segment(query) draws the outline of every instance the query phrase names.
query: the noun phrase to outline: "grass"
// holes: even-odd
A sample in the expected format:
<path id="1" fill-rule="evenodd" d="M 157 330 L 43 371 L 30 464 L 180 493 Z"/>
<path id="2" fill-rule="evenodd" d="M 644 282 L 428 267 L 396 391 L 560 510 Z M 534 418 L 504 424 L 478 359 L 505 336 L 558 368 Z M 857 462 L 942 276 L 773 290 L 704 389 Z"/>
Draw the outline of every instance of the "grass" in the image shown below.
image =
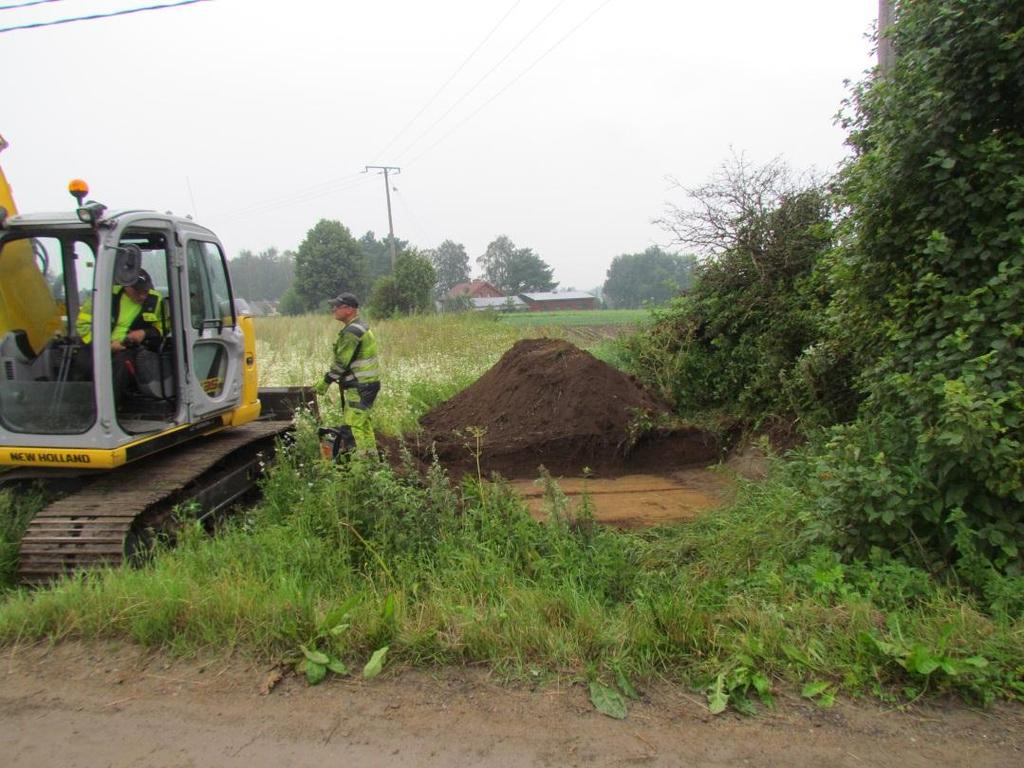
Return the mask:
<path id="1" fill-rule="evenodd" d="M 146 569 L 117 569 L 85 579 L 71 578 L 41 592 L 11 591 L 0 605 L 0 645 L 44 638 L 125 638 L 180 653 L 233 650 L 266 660 L 301 661 L 301 645 L 361 665 L 374 650 L 389 646 L 389 666 L 482 663 L 509 676 L 561 675 L 602 682 L 623 691 L 658 676 L 678 681 L 706 695 L 710 709 L 749 711 L 771 702 L 774 690 L 791 686 L 824 705 L 839 693 L 874 695 L 897 703 L 948 690 L 977 702 L 1024 696 L 1024 611 L 1017 582 L 1005 581 L 1004 600 L 983 605 L 975 598 L 894 560 L 844 564 L 813 535 L 821 526 L 814 503 L 789 482 L 781 462 L 766 482 L 740 485 L 737 502 L 690 525 L 631 533 L 599 528 L 586 513 L 569 520 L 557 488 L 548 480 L 549 522 L 532 521 L 521 499 L 500 481 L 475 478 L 454 487 L 436 466 L 428 477 L 367 461 L 338 467 L 319 460 L 314 425 L 303 419 L 294 446 L 285 450 L 265 481 L 263 501 L 210 540 L 199 527 L 186 526 L 177 549 L 160 552 Z M 526 331 L 500 321 L 468 317 L 376 322 L 385 356 L 385 422 L 397 434 L 431 401 L 475 378 Z M 322 371 L 335 326 L 325 317 L 259 320 L 263 383 L 307 383 Z M 28 504 L 3 493 L 0 509 L 0 556 L 9 558 Z"/>
<path id="2" fill-rule="evenodd" d="M 392 663 L 415 665 L 484 663 L 509 676 L 566 674 L 616 683 L 619 673 L 639 684 L 656 676 L 676 680 L 745 712 L 781 685 L 803 687 L 820 700 L 847 691 L 903 702 L 928 692 L 953 691 L 977 701 L 1021 694 L 1024 625 L 1018 617 L 987 617 L 971 599 L 934 583 L 926 575 L 896 563 L 846 566 L 804 535 L 814 511 L 807 500 L 778 478 L 742 487 L 737 504 L 689 526 L 625 534 L 596 526 L 586 514 L 569 520 L 553 492 L 547 524 L 532 521 L 520 499 L 503 483 L 472 481 L 454 489 L 438 469 L 425 479 L 370 462 L 340 468 L 317 460 L 313 431 L 307 424 L 267 481 L 264 502 L 213 540 L 190 528 L 177 549 L 161 553 L 146 570 L 118 569 L 90 579 L 71 579 L 46 592 L 16 594 L 0 610 L 0 644 L 36 638 L 124 638 L 185 653 L 212 649 L 237 650 L 266 659 L 297 659 L 300 645 L 358 663 L 386 644 Z"/>

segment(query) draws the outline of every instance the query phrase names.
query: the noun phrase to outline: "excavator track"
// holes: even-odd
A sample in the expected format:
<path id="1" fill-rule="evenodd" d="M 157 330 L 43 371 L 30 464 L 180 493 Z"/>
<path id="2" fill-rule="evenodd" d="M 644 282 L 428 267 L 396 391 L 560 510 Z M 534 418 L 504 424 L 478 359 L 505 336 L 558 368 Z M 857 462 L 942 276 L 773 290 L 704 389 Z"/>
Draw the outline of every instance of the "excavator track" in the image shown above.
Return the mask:
<path id="1" fill-rule="evenodd" d="M 257 421 L 200 438 L 169 453 L 161 453 L 100 476 L 41 510 L 30 523 L 20 547 L 19 581 L 26 584 L 44 583 L 69 573 L 120 564 L 138 552 L 148 526 L 157 523 L 178 505 L 196 502 L 208 515 L 230 504 L 254 487 L 263 463 L 273 451 L 274 439 L 291 428 L 291 420 Z"/>

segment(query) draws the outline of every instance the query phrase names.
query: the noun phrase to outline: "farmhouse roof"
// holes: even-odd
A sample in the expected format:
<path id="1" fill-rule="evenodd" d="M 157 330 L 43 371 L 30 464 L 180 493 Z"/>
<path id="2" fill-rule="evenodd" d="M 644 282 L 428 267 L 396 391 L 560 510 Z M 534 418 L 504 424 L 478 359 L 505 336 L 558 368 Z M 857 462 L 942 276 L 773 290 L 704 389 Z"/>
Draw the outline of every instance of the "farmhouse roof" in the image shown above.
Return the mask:
<path id="1" fill-rule="evenodd" d="M 518 295 L 526 301 L 537 302 L 567 300 L 573 300 L 594 299 L 593 294 L 580 291 L 564 291 L 560 292 L 544 292 L 522 293 Z"/>
<path id="2" fill-rule="evenodd" d="M 471 299 L 474 309 L 500 309 L 506 307 L 524 307 L 525 303 L 519 296 L 502 296 L 500 297 L 480 297 Z"/>
<path id="3" fill-rule="evenodd" d="M 468 295 L 472 297 L 497 297 L 502 295 L 500 290 L 487 281 L 483 280 L 471 280 L 473 281 L 459 283 L 451 287 L 447 293 L 445 298 L 455 298 L 464 295 Z"/>

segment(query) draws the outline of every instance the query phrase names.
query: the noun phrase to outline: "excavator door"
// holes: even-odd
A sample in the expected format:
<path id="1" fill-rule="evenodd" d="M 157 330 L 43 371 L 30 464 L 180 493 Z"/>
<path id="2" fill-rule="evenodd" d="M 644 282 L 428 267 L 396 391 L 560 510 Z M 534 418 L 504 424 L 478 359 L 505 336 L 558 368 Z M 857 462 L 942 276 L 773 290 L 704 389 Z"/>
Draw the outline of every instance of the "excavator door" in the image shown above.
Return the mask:
<path id="1" fill-rule="evenodd" d="M 219 243 L 198 233 L 185 235 L 185 256 L 188 304 L 186 308 L 188 320 L 186 330 L 190 371 L 189 382 L 192 423 L 207 415 L 239 406 L 242 396 L 243 367 L 245 355 L 244 336 L 235 308 L 225 256 Z"/>

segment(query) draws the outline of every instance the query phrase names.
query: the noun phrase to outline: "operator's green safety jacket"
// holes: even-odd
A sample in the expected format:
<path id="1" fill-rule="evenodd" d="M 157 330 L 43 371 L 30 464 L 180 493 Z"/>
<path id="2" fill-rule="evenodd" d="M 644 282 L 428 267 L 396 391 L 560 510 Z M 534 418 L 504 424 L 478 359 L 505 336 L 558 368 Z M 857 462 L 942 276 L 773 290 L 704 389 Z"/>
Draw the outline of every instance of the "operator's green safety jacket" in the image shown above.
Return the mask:
<path id="1" fill-rule="evenodd" d="M 115 286 L 112 293 L 111 306 L 111 341 L 123 342 L 129 331 L 142 330 L 146 333 L 145 345 L 150 346 L 158 346 L 165 333 L 163 298 L 159 292 L 153 289 L 149 290 L 146 298 L 141 305 L 132 300 L 124 291 L 122 286 Z M 84 303 L 80 309 L 76 323 L 76 331 L 86 345 L 92 342 L 92 303 L 91 299 Z"/>
<path id="2" fill-rule="evenodd" d="M 373 333 L 366 322 L 356 316 L 340 331 L 334 345 L 333 351 L 334 359 L 329 372 L 337 377 L 343 389 L 359 388 L 364 385 L 379 384 L 380 380 L 377 353 L 377 344 Z"/>

